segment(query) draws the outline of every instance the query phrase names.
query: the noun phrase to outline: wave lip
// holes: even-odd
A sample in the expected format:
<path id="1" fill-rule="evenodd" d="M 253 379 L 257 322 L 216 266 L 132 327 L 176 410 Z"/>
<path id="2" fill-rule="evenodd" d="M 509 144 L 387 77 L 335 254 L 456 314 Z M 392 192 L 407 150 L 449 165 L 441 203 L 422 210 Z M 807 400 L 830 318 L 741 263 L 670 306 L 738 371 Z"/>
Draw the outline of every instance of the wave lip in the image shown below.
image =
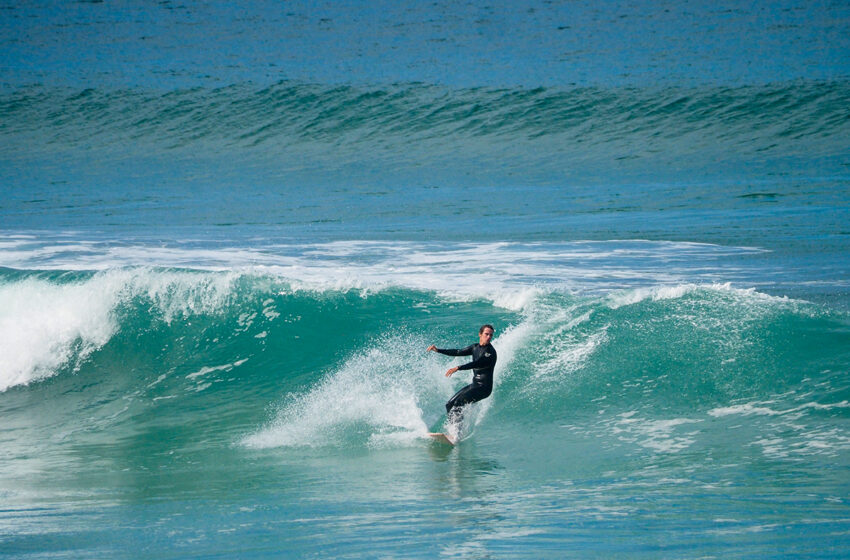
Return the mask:
<path id="1" fill-rule="evenodd" d="M 231 274 L 201 274 L 184 271 L 162 271 L 140 268 L 136 269 L 113 269 L 95 273 L 68 274 L 50 277 L 38 273 L 15 280 L 0 281 L 0 391 L 52 376 L 67 367 L 76 368 L 95 351 L 104 346 L 118 331 L 121 325 L 120 308 L 136 298 L 142 298 L 167 323 L 176 318 L 199 313 L 209 313 L 221 309 L 232 293 L 232 283 L 236 276 Z"/>
<path id="2" fill-rule="evenodd" d="M 11 285 L 0 285 L 0 391 L 19 385 L 24 385 L 55 374 L 59 368 L 74 361 L 78 363 L 107 342 L 118 328 L 112 312 L 116 294 L 113 286 L 106 282 L 56 284 L 33 278 L 29 278 Z"/>

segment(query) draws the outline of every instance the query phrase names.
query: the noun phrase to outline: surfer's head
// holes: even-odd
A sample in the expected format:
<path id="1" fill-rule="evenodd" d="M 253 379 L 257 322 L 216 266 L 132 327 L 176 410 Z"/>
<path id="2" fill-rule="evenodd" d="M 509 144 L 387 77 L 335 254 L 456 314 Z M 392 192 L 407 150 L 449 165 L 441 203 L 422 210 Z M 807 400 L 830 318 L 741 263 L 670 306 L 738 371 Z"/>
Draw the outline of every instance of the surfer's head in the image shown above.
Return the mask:
<path id="1" fill-rule="evenodd" d="M 494 332 L 493 326 L 489 324 L 484 324 L 479 330 L 479 343 L 482 347 L 490 343 Z"/>

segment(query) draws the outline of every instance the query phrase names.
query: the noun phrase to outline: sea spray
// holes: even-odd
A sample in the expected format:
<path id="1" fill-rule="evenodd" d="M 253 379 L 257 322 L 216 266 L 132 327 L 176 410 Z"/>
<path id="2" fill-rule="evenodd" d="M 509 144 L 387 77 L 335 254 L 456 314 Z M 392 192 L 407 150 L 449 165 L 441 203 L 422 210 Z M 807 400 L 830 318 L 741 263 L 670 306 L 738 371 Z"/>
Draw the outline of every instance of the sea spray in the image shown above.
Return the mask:
<path id="1" fill-rule="evenodd" d="M 438 383 L 439 379 L 424 360 L 415 358 L 415 354 L 424 352 L 425 341 L 419 338 L 390 336 L 345 361 L 343 365 L 320 380 L 305 394 L 291 396 L 278 412 L 277 417 L 269 426 L 244 438 L 243 443 L 250 447 L 307 446 L 340 444 L 352 438 L 370 442 L 397 435 L 400 431 L 409 436 L 422 436 L 428 429 L 418 400 L 429 390 L 446 393 L 445 383 Z"/>

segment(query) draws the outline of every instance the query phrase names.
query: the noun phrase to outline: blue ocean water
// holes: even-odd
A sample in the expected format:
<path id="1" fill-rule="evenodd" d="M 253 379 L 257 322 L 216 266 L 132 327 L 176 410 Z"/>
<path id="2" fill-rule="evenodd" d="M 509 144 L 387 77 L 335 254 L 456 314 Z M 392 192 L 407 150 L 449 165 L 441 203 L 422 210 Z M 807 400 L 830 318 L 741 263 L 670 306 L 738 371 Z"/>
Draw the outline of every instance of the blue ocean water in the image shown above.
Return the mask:
<path id="1" fill-rule="evenodd" d="M 14 558 L 565 558 L 843 558 L 850 547 L 850 8 L 845 2 L 703 3 L 479 2 L 258 2 L 250 4 L 185 1 L 0 4 L 0 534 L 0 556 Z M 471 407 L 459 446 L 434 445 L 425 434 L 445 428 L 444 403 L 469 377 L 442 375 L 461 361 L 425 352 L 427 346 L 466 347 L 484 322 L 495 325 L 498 356 L 493 397 Z"/>

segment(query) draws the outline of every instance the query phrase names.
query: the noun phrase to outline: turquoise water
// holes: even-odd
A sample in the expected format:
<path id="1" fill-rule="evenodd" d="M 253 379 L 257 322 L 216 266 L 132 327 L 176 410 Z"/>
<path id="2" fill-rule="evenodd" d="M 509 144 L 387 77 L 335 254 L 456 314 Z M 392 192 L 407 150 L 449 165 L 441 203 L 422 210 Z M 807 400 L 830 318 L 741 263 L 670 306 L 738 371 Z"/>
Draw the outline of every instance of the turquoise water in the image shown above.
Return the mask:
<path id="1" fill-rule="evenodd" d="M 586 558 L 842 558 L 850 546 L 850 260 L 848 7 L 844 4 L 598 5 L 588 3 L 284 4 L 163 3 L 142 6 L 82 2 L 3 5 L 0 17 L 0 360 L 0 556 L 15 558 Z M 466 347 L 484 322 L 495 325 L 498 359 L 493 396 L 471 408 L 462 442 L 453 448 L 433 444 L 425 434 L 444 429 L 444 403 L 469 377 L 442 375 L 460 360 L 425 352 L 427 346 Z"/>

